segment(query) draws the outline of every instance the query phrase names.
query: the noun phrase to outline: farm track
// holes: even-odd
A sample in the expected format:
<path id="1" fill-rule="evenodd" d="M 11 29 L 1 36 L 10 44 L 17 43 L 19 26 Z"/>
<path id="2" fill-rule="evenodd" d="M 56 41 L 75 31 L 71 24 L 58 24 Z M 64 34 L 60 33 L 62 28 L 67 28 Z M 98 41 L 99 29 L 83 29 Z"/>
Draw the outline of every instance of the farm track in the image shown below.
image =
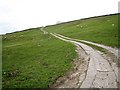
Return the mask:
<path id="1" fill-rule="evenodd" d="M 53 36 L 61 40 L 72 43 L 73 44 L 77 46 L 76 51 L 78 55 L 77 61 L 76 59 L 74 63 L 75 65 L 73 71 L 71 71 L 64 76 L 59 78 L 56 81 L 51 87 L 58 88 L 118 88 L 119 84 L 118 75 L 118 67 L 119 69 L 118 60 L 118 54 L 117 49 L 116 49 L 102 45 L 90 42 L 89 41 L 85 41 L 87 43 L 93 44 L 97 46 L 101 47 L 107 50 L 108 52 L 109 53 L 105 54 L 104 53 L 92 48 L 92 47 L 89 46 L 80 42 L 77 40 L 57 34 L 49 33 Z M 46 33 L 44 30 L 44 34 Z M 84 43 L 84 40 L 82 40 L 83 41 Z"/>
<path id="2" fill-rule="evenodd" d="M 118 88 L 118 75 L 117 70 L 118 72 L 118 66 L 114 64 L 118 64 L 117 63 L 111 62 L 110 61 L 107 56 L 103 56 L 103 53 L 100 52 L 96 50 L 89 46 L 79 42 L 72 40 L 69 39 L 69 40 L 62 37 L 59 36 L 61 35 L 53 34 L 51 32 L 51 35 L 55 36 L 55 37 L 65 41 L 68 42 L 70 42 L 76 45 L 77 46 L 77 50 L 79 57 L 78 55 L 79 61 L 78 59 L 79 63 L 78 65 L 77 63 L 77 67 L 76 70 L 72 73 L 70 73 L 67 77 L 66 79 L 65 76 L 63 81 L 63 79 L 60 80 L 59 78 L 57 82 L 60 82 L 54 85 L 54 87 L 61 88 Z M 114 58 L 109 58 L 109 59 L 113 59 Z M 62 80 L 62 84 L 60 81 Z M 83 52 L 84 50 L 84 54 Z"/>
<path id="3" fill-rule="evenodd" d="M 116 48 L 114 48 L 100 44 L 88 41 L 84 40 L 75 39 L 71 38 L 58 34 L 55 34 L 63 38 L 68 39 L 75 41 L 78 41 L 87 43 L 92 44 L 96 46 L 101 47 L 107 50 L 112 53 L 116 56 L 117 56 L 118 59 L 118 49 Z"/>

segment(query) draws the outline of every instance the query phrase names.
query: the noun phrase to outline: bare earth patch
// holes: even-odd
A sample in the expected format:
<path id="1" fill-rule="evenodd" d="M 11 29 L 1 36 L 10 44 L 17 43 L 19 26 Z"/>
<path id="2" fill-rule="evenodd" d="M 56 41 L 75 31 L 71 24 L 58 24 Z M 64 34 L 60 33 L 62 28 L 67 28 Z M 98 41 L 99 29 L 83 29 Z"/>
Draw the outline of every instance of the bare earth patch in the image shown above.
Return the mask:
<path id="1" fill-rule="evenodd" d="M 90 56 L 86 53 L 85 52 L 79 45 L 76 45 L 76 51 L 78 55 L 78 57 L 76 61 L 75 59 L 74 65 L 74 69 L 71 71 L 67 73 L 66 74 L 64 77 L 60 77 L 56 82 L 57 83 L 55 83 L 50 87 L 63 88 L 79 88 L 82 83 L 83 80 L 85 79 L 88 67 L 89 57 Z"/>

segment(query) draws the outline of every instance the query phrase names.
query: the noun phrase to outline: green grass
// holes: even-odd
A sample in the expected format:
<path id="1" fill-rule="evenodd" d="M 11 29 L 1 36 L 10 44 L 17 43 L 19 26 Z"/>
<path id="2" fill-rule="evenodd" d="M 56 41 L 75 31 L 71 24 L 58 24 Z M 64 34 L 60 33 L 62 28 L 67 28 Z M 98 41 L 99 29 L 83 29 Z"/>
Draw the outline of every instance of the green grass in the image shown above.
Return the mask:
<path id="1" fill-rule="evenodd" d="M 55 82 L 58 77 L 62 76 L 73 67 L 72 63 L 73 61 L 76 57 L 75 46 L 69 43 L 60 40 L 54 37 L 49 34 L 42 34 L 44 33 L 40 31 L 40 28 L 33 28 L 28 30 L 20 32 L 13 33 L 5 35 L 3 35 L 2 42 L 3 40 L 2 55 L 2 73 L 3 77 L 2 82 L 3 88 L 46 88 L 50 85 Z M 118 15 L 112 15 L 108 16 L 105 16 L 93 18 L 78 20 L 55 25 L 47 26 L 43 29 L 49 32 L 53 32 L 57 33 L 73 38 L 86 40 L 103 44 L 114 47 L 119 47 L 118 44 Z M 93 45 L 85 43 L 101 51 L 105 52 L 103 48 L 97 47 Z M 111 25 L 114 24 L 114 26 Z"/>
<path id="2" fill-rule="evenodd" d="M 73 21 L 72 22 L 68 22 L 56 25 L 50 26 L 45 27 L 45 30 L 49 32 L 53 32 L 57 33 L 73 38 L 86 40 L 102 44 L 114 47 L 119 47 L 118 44 L 118 15 L 111 15 L 109 16 L 105 16 L 93 18 L 86 19 Z M 114 26 L 111 25 L 114 24 Z"/>
<path id="3" fill-rule="evenodd" d="M 4 34 L 2 39 L 3 41 L 3 49 L 2 54 L 3 52 L 2 59 L 2 70 L 3 78 L 2 82 L 3 88 L 46 88 L 53 83 L 54 83 L 57 78 L 64 75 L 66 71 L 70 70 L 72 67 L 72 60 L 76 58 L 75 47 L 74 45 L 65 42 L 57 39 L 50 35 L 49 34 L 45 35 L 40 30 L 36 28 L 37 29 L 32 29 L 27 31 L 19 32 L 5 35 Z"/>
<path id="4" fill-rule="evenodd" d="M 72 39 L 74 41 L 80 42 L 85 44 L 93 48 L 106 54 L 107 54 L 107 51 L 109 51 L 101 47 L 88 43 L 81 41 L 77 39 Z M 66 38 L 59 36 L 60 37 L 68 40 L 72 40 L 69 38 Z"/>

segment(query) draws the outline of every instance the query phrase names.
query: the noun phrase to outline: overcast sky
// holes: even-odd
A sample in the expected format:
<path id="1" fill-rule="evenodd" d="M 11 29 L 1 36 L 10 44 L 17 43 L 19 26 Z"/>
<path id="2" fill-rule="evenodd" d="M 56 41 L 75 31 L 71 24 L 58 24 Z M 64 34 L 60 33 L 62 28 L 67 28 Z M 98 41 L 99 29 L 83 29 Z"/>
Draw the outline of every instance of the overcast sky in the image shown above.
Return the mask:
<path id="1" fill-rule="evenodd" d="M 0 0 L 0 34 L 5 33 L 21 30 L 28 28 L 35 27 L 44 26 L 54 24 L 58 21 L 64 22 L 84 18 L 95 16 L 103 15 L 108 14 L 118 13 L 118 1 L 120 0 Z"/>

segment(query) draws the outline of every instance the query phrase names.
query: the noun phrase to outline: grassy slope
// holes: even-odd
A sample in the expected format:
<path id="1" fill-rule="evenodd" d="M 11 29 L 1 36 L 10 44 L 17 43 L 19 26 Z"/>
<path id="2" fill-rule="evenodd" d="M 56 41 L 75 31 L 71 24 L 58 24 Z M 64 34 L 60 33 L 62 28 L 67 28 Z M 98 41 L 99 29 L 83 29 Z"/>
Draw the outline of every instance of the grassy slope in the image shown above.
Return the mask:
<path id="1" fill-rule="evenodd" d="M 2 70 L 3 68 L 2 74 L 3 72 L 3 87 L 5 88 L 14 87 L 21 88 L 19 87 L 26 88 L 24 87 L 41 88 L 48 87 L 48 85 L 49 85 L 55 81 L 55 79 L 62 75 L 71 68 L 71 61 L 76 57 L 75 48 L 76 47 L 71 44 L 67 43 L 57 39 L 49 35 L 45 35 L 38 29 L 34 29 L 26 31 L 11 34 L 5 35 L 3 37 L 3 66 Z"/>
<path id="2" fill-rule="evenodd" d="M 61 24 L 56 25 L 52 26 L 48 26 L 44 29 L 47 30 L 49 32 L 54 32 L 59 33 L 66 36 L 78 39 L 82 39 L 90 41 L 104 44 L 110 46 L 114 47 L 118 47 L 118 15 L 109 15 L 111 16 L 106 16 L 93 18 L 80 20 L 75 21 Z M 114 24 L 114 26 L 111 25 Z"/>
<path id="3" fill-rule="evenodd" d="M 70 44 L 59 40 L 49 35 L 44 35 L 40 30 L 36 28 L 37 29 L 33 29 L 26 31 L 21 32 L 5 35 L 3 37 L 3 57 L 2 55 L 3 61 L 3 87 L 15 87 L 20 88 L 20 87 L 24 88 L 25 87 L 40 88 L 47 87 L 55 81 L 55 79 L 62 75 L 71 68 L 71 63 L 70 63 L 76 56 L 75 50 L 75 46 L 74 46 Z M 87 40 L 115 47 L 117 47 L 118 39 L 118 32 L 117 27 L 118 29 L 118 24 L 117 20 L 118 18 L 117 14 L 112 16 L 107 16 L 88 19 L 75 21 L 52 26 L 48 26 L 44 29 L 50 32 L 54 32 L 58 33 L 74 38 Z M 112 24 L 116 24 L 113 27 Z"/>

